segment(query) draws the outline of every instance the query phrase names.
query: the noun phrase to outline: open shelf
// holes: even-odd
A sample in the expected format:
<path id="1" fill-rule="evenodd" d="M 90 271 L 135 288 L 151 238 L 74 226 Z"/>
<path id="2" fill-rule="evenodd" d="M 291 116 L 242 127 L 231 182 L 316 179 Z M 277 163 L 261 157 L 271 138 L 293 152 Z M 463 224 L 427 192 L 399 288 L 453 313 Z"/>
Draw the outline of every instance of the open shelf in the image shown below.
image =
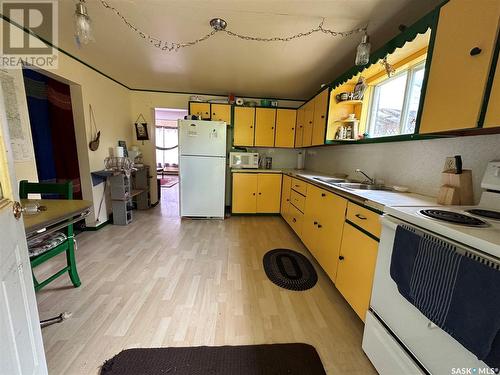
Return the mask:
<path id="1" fill-rule="evenodd" d="M 347 100 L 343 101 L 338 101 L 337 104 L 343 104 L 352 105 L 356 105 L 363 104 L 363 100 Z"/>

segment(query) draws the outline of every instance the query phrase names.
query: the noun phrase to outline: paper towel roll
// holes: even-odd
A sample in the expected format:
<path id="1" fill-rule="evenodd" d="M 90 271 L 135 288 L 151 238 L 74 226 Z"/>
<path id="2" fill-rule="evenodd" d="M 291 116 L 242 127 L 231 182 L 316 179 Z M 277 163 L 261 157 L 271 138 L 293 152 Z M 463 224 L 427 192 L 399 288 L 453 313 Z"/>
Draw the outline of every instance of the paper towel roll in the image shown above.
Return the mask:
<path id="1" fill-rule="evenodd" d="M 118 157 L 124 157 L 124 148 L 121 146 L 117 146 L 115 149 L 115 156 Z"/>
<path id="2" fill-rule="evenodd" d="M 237 98 L 236 100 L 236 104 L 241 106 L 242 105 L 244 104 L 244 100 L 241 98 Z"/>
<path id="3" fill-rule="evenodd" d="M 304 169 L 304 162 L 305 156 L 303 151 L 299 151 L 297 155 L 297 169 L 302 170 L 300 169 Z"/>

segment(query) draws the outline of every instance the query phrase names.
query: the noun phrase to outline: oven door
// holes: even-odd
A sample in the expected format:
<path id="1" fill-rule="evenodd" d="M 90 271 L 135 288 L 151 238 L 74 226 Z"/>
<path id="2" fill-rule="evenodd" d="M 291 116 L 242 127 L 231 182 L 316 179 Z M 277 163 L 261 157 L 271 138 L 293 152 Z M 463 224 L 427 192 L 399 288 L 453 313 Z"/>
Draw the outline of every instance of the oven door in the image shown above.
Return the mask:
<path id="1" fill-rule="evenodd" d="M 392 251 L 397 225 L 402 222 L 392 217 L 386 215 L 381 218 L 383 227 L 380 240 L 372 293 L 370 308 L 384 324 L 404 345 L 422 367 L 432 374 L 453 374 L 453 369 L 462 368 L 488 368 L 484 362 L 480 361 L 457 341 L 430 321 L 414 306 L 401 296 L 395 283 L 390 276 L 390 268 Z M 391 357 L 386 357 L 388 361 Z"/>

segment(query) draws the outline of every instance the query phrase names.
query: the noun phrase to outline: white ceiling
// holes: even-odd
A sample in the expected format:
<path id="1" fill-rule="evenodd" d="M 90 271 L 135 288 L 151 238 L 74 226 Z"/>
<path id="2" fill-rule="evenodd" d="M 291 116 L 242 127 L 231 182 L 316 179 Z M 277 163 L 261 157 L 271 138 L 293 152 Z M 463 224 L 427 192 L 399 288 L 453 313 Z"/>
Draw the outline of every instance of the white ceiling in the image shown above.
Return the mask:
<path id="1" fill-rule="evenodd" d="M 266 43 L 240 40 L 221 33 L 195 46 L 182 49 L 177 52 L 165 52 L 152 46 L 126 26 L 112 11 L 104 8 L 99 0 L 87 0 L 89 13 L 93 21 L 95 42 L 80 49 L 74 43 L 73 20 L 75 0 L 59 1 L 59 43 L 60 47 L 101 71 L 132 88 L 197 93 L 224 94 L 232 93 L 245 96 L 304 99 L 309 97 L 319 89 L 321 83 L 329 82 L 353 64 L 355 49 L 360 39 L 360 34 L 345 38 L 335 38 L 319 33 L 295 41 Z M 373 45 L 377 47 L 395 35 L 399 24 L 411 24 L 433 8 L 441 0 L 207 0 L 106 0 L 133 23 L 153 36 L 172 41 L 186 41 L 195 39 L 211 31 L 208 21 L 218 16 L 228 21 L 228 29 L 239 33 L 257 36 L 283 36 L 309 30 L 317 26 L 323 16 L 327 28 L 343 31 L 363 26 L 368 23 Z"/>

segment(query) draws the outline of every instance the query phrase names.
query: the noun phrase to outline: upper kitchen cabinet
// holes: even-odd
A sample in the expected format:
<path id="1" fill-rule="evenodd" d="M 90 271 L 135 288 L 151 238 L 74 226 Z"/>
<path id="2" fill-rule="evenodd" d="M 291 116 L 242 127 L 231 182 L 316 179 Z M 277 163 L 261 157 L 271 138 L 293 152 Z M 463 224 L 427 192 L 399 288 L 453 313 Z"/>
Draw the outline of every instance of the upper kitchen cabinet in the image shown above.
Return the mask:
<path id="1" fill-rule="evenodd" d="M 254 146 L 254 137 L 255 115 L 255 107 L 235 107 L 234 110 L 234 142 L 233 142 L 235 146 Z"/>
<path id="2" fill-rule="evenodd" d="M 213 103 L 215 104 L 211 104 L 211 120 L 214 121 L 223 121 L 227 123 L 228 124 L 232 124 L 231 117 L 231 105 L 229 104 L 223 104 Z"/>
<path id="3" fill-rule="evenodd" d="M 275 146 L 278 147 L 293 148 L 295 143 L 295 131 L 297 114 L 297 110 L 293 109 L 288 109 L 280 108 L 276 110 L 276 125 Z"/>
<path id="4" fill-rule="evenodd" d="M 202 102 L 201 102 L 189 102 L 189 114 L 200 116 L 202 120 L 211 120 L 210 103 Z"/>
<path id="5" fill-rule="evenodd" d="M 276 108 L 256 108 L 255 113 L 255 146 L 264 147 L 273 147 L 274 145 L 275 132 L 276 112 Z"/>
<path id="6" fill-rule="evenodd" d="M 314 114 L 315 104 L 314 100 L 309 100 L 304 106 L 304 127 L 302 141 L 302 147 L 307 147 L 312 145 L 312 136 L 313 132 Z"/>
<path id="7" fill-rule="evenodd" d="M 492 127 L 500 127 L 500 54 L 497 58 L 497 61 L 495 73 L 491 88 L 491 92 L 489 97 L 486 114 L 483 127 L 489 128 Z"/>
<path id="8" fill-rule="evenodd" d="M 484 96 L 489 76 L 498 28 L 500 11 L 500 1 L 486 1 L 452 0 L 445 4 L 440 10 L 422 114 L 419 133 L 431 133 L 462 129 L 474 128 L 478 126 Z M 491 118 L 498 117 L 498 106 L 490 111 L 488 120 L 490 125 L 496 122 Z"/>
<path id="9" fill-rule="evenodd" d="M 313 146 L 318 145 L 323 145 L 325 142 L 325 136 L 327 120 L 328 103 L 330 90 L 326 89 L 320 93 L 313 98 L 314 104 L 313 122 L 312 133 L 312 138 L 311 143 Z"/>
<path id="10" fill-rule="evenodd" d="M 301 106 L 297 111 L 296 125 L 295 142 L 295 147 L 302 147 L 303 145 L 304 122 L 305 120 L 305 110 L 304 106 Z"/>

